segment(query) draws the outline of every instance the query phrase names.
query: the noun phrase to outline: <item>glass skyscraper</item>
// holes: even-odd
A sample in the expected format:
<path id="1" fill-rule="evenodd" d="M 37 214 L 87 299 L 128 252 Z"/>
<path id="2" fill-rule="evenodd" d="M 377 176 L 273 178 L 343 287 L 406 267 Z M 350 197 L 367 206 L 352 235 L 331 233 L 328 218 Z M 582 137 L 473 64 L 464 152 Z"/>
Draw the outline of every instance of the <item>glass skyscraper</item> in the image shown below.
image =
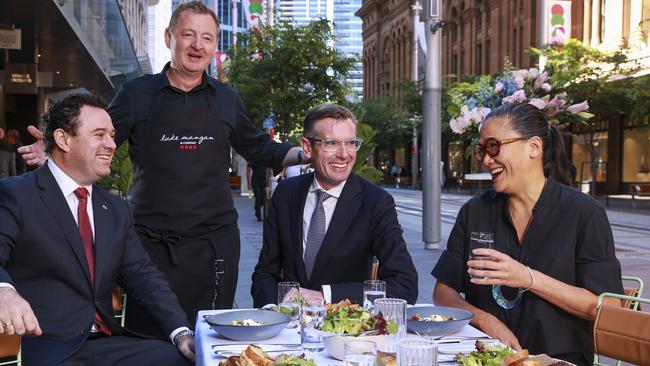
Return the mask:
<path id="1" fill-rule="evenodd" d="M 362 0 L 275 0 L 275 4 L 281 19 L 291 21 L 297 24 L 304 24 L 319 18 L 325 18 L 334 23 L 334 30 L 335 38 L 334 47 L 347 56 L 354 57 L 358 59 L 350 73 L 348 80 L 352 89 L 350 100 L 357 101 L 362 98 L 363 88 L 363 70 L 361 56 L 363 51 L 362 28 L 362 20 L 354 15 L 361 7 Z"/>

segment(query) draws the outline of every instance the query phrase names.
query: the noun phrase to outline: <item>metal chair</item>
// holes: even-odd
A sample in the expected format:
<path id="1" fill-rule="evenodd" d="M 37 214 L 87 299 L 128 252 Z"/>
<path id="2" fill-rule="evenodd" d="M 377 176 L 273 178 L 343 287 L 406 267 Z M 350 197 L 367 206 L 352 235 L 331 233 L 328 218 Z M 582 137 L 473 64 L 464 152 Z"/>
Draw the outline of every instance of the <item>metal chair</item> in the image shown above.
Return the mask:
<path id="1" fill-rule="evenodd" d="M 594 327 L 594 341 L 595 351 L 600 355 L 616 359 L 619 366 L 621 361 L 641 365 L 650 365 L 650 313 L 638 311 L 623 307 L 606 304 L 602 302 L 605 297 L 617 298 L 623 301 L 630 301 L 632 304 L 642 302 L 650 305 L 650 299 L 608 293 L 604 293 L 599 296 L 597 307 L 598 311 Z M 594 360 L 594 365 L 605 365 Z"/>
<path id="2" fill-rule="evenodd" d="M 635 282 L 637 286 L 631 287 L 624 287 L 624 295 L 628 296 L 632 298 L 637 298 L 641 297 L 644 289 L 644 281 L 640 277 L 623 275 L 622 277 L 622 281 L 627 282 Z M 621 299 L 621 307 L 628 309 L 635 310 L 635 311 L 639 309 L 639 302 L 634 300 L 629 300 Z M 608 365 L 601 363 L 598 354 L 594 354 L 594 365 L 603 366 L 608 366 Z M 615 366 L 621 366 L 621 361 L 617 361 Z M 600 304 L 600 297 L 599 302 Z"/>
<path id="3" fill-rule="evenodd" d="M 22 364 L 21 351 L 21 337 L 17 335 L 0 335 L 0 361 L 0 366 L 9 365 L 15 365 L 19 366 Z"/>
<path id="4" fill-rule="evenodd" d="M 123 327 L 125 326 L 125 321 L 126 307 L 127 295 L 122 289 L 122 288 L 116 285 L 114 288 L 112 296 L 112 303 L 113 309 L 115 314 L 114 317 L 119 320 L 120 325 Z"/>

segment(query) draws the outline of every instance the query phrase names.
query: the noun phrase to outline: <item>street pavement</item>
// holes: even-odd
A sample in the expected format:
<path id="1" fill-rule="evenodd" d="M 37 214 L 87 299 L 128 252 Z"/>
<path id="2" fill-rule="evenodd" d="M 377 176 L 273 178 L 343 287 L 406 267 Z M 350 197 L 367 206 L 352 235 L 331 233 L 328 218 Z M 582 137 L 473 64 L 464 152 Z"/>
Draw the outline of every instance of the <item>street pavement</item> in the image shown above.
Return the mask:
<path id="1" fill-rule="evenodd" d="M 422 192 L 408 189 L 386 188 L 395 198 L 400 223 L 404 232 L 404 237 L 419 275 L 419 291 L 418 302 L 431 302 L 435 280 L 430 274 L 444 248 L 458 212 L 460 208 L 471 196 L 462 192 L 451 191 L 442 193 L 441 206 L 442 224 L 440 250 L 425 250 L 422 240 Z M 609 206 L 606 206 L 615 241 L 617 257 L 621 263 L 623 274 L 641 277 L 650 286 L 650 201 L 640 202 L 634 210 L 630 201 L 625 199 L 610 199 Z M 234 199 L 236 208 L 239 214 L 239 225 L 241 234 L 241 257 L 239 269 L 239 279 L 236 297 L 237 307 L 252 307 L 252 299 L 250 295 L 251 276 L 258 259 L 262 243 L 263 224 L 255 219 L 253 206 L 254 200 L 236 195 Z"/>

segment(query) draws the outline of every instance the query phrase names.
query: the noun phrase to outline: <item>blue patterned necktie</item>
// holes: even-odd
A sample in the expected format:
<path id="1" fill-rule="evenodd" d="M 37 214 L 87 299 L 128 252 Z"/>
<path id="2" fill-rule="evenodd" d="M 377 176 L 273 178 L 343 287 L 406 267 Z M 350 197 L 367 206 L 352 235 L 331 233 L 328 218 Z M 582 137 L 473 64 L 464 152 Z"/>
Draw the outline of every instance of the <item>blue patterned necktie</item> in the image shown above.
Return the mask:
<path id="1" fill-rule="evenodd" d="M 317 200 L 314 211 L 311 217 L 305 250 L 304 259 L 306 273 L 308 278 L 310 278 L 312 273 L 316 258 L 321 246 L 326 233 L 326 220 L 323 202 L 332 196 L 323 190 L 320 189 L 316 191 Z"/>

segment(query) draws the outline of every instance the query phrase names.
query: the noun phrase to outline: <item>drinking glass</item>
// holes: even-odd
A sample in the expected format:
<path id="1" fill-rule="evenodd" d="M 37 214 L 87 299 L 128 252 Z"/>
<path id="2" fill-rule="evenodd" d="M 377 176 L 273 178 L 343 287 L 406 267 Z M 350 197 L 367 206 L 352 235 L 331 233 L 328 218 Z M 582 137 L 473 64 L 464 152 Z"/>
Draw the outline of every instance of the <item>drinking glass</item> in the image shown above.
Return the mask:
<path id="1" fill-rule="evenodd" d="M 320 352 L 324 350 L 324 346 L 322 341 L 322 337 L 319 329 L 323 323 L 323 320 L 326 314 L 326 310 L 324 306 L 324 301 L 316 305 L 310 305 L 303 307 L 300 322 L 301 343 L 304 350 L 310 352 Z"/>
<path id="2" fill-rule="evenodd" d="M 376 314 L 381 312 L 384 318 L 387 322 L 392 321 L 396 324 L 398 333 L 386 335 L 385 340 L 382 345 L 380 351 L 388 353 L 396 353 L 399 341 L 406 335 L 407 324 L 406 320 L 407 316 L 407 301 L 402 299 L 390 298 L 384 298 L 375 300 L 373 313 Z"/>
<path id="3" fill-rule="evenodd" d="M 386 297 L 386 285 L 385 281 L 379 280 L 365 280 L 363 286 L 363 307 L 368 310 L 372 310 L 374 301 L 377 299 Z"/>
<path id="4" fill-rule="evenodd" d="M 352 341 L 349 341 L 344 344 L 345 356 L 343 366 L 373 366 L 375 365 L 377 349 L 375 342 L 360 340 L 356 340 Z"/>
<path id="5" fill-rule="evenodd" d="M 479 248 L 494 249 L 494 234 L 491 232 L 471 232 L 470 237 L 470 243 L 469 260 L 489 260 L 492 258 L 488 256 L 479 256 L 473 254 L 473 250 Z M 470 275 L 472 278 L 483 279 L 483 276 Z M 476 269 L 481 270 L 485 268 L 472 267 L 472 269 Z"/>
<path id="6" fill-rule="evenodd" d="M 437 365 L 437 347 L 435 342 L 429 340 L 416 338 L 407 338 L 402 340 L 401 340 L 398 346 L 397 355 L 398 365 L 403 366 L 410 366 L 433 365 Z"/>
<path id="7" fill-rule="evenodd" d="M 298 282 L 287 281 L 278 283 L 278 308 L 281 313 L 288 314 L 292 320 L 289 325 L 292 328 L 298 327 L 295 321 L 297 321 L 301 313 L 301 298 L 299 290 L 300 286 Z"/>

